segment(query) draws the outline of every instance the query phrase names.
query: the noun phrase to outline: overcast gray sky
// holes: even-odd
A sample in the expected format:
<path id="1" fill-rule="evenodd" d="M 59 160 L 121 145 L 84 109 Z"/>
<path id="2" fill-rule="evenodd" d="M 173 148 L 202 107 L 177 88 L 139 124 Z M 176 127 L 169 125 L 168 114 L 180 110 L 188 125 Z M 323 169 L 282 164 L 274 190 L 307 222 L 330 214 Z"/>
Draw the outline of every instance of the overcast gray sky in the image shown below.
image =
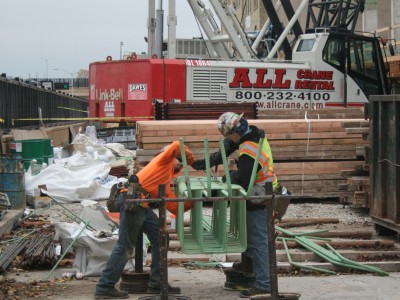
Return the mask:
<path id="1" fill-rule="evenodd" d="M 25 78 L 45 77 L 47 71 L 49 78 L 64 77 L 71 77 L 69 73 L 76 72 L 81 69 L 88 69 L 91 62 L 105 60 L 108 55 L 118 60 L 120 55 L 120 42 L 123 42 L 122 51 L 147 52 L 147 45 L 143 39 L 147 34 L 148 0 L 0 0 L 0 73 L 5 73 L 9 76 Z M 188 38 L 197 37 L 201 35 L 192 12 L 186 0 L 176 0 L 177 30 L 177 38 Z M 163 0 L 163 7 L 166 21 L 168 10 L 168 0 Z M 167 37 L 167 26 L 164 30 L 164 36 Z M 156 7 L 159 7 L 159 0 L 156 0 Z M 57 71 L 52 69 L 63 69 L 66 71 Z M 209 6 L 207 0 L 202 0 Z"/>

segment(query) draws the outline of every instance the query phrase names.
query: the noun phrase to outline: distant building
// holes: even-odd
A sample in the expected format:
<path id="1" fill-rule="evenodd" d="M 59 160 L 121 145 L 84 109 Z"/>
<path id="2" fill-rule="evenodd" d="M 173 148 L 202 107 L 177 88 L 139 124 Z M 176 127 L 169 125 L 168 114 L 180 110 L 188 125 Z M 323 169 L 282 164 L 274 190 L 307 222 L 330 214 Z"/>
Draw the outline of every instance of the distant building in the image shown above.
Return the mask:
<path id="1" fill-rule="evenodd" d="M 357 23 L 356 31 L 361 32 L 370 32 L 385 39 L 389 39 L 394 44 L 400 44 L 400 0 L 365 0 L 365 10 L 360 16 Z M 237 17 L 245 32 L 250 32 L 260 30 L 268 18 L 268 15 L 264 7 L 262 0 L 228 0 L 228 4 L 232 5 L 235 8 Z M 283 9 L 279 8 L 277 12 L 279 18 L 284 25 L 289 22 Z M 299 19 L 300 26 L 304 29 L 306 23 L 307 9 L 304 9 Z M 301 2 L 302 1 L 290 1 L 295 11 Z M 355 4 L 362 1 L 359 0 L 351 0 Z M 278 1 L 272 1 L 276 8 Z M 397 52 L 400 53 L 400 48 Z"/>

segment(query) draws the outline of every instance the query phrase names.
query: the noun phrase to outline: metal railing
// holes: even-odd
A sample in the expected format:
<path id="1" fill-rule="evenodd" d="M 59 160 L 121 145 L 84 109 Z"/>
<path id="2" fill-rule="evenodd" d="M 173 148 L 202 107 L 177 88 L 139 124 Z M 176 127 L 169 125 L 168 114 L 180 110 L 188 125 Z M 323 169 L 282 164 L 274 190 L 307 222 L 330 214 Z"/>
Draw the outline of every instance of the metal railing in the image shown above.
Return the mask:
<path id="1" fill-rule="evenodd" d="M 53 83 L 68 82 L 71 86 L 71 80 L 73 79 L 66 77 L 68 78 L 35 78 L 23 79 L 23 82 L 28 83 L 40 83 L 44 81 L 52 81 Z M 73 86 L 76 88 L 84 88 L 89 86 L 89 78 L 74 78 L 73 81 Z"/>

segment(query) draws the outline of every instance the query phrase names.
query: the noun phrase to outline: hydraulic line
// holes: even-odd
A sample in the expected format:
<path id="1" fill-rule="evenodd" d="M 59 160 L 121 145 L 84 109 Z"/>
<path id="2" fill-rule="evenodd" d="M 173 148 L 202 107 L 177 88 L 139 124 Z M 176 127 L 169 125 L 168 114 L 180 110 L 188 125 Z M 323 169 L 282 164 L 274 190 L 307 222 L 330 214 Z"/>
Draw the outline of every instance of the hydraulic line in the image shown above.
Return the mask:
<path id="1" fill-rule="evenodd" d="M 306 236 L 314 233 L 323 232 L 326 230 L 319 231 L 315 231 L 303 233 L 294 233 L 288 230 L 286 230 L 278 226 L 274 226 L 277 230 L 289 236 L 293 236 L 295 241 L 302 246 L 309 250 L 313 252 L 320 257 L 333 264 L 336 265 L 348 268 L 351 268 L 367 272 L 375 273 L 382 276 L 387 276 L 389 274 L 379 268 L 358 263 L 348 259 L 339 254 L 334 248 L 327 243 L 326 246 L 333 252 L 331 252 L 310 240 L 315 239 L 327 240 L 323 238 L 313 237 Z M 294 240 L 287 238 L 279 238 L 286 244 L 286 240 Z"/>
<path id="2" fill-rule="evenodd" d="M 284 246 L 287 257 L 290 264 L 296 267 L 303 269 L 307 269 L 309 270 L 321 272 L 335 275 L 336 273 L 336 272 L 329 270 L 321 268 L 310 266 L 305 265 L 292 261 L 286 242 L 287 238 L 283 238 L 281 239 Z"/>
<path id="3" fill-rule="evenodd" d="M 351 260 L 344 257 L 330 245 L 328 244 L 325 245 L 340 259 L 345 262 L 352 265 L 357 266 L 362 266 L 366 268 L 370 269 L 370 272 L 378 273 L 383 276 L 387 276 L 390 275 L 379 268 L 373 266 L 369 266 L 361 264 L 357 262 Z"/>
<path id="4" fill-rule="evenodd" d="M 307 249 L 311 250 L 317 255 L 331 263 L 335 265 L 341 266 L 347 268 L 351 268 L 367 272 L 371 272 L 383 276 L 388 276 L 388 274 L 382 270 L 374 267 L 372 268 L 368 266 L 355 262 L 349 263 L 347 259 L 344 261 L 339 257 L 335 254 L 330 252 L 329 251 L 310 240 L 305 237 L 299 236 L 300 237 L 295 237 L 295 241 Z"/>
<path id="5" fill-rule="evenodd" d="M 317 233 L 322 233 L 330 231 L 325 229 L 321 230 L 316 230 L 307 232 L 299 233 L 295 233 L 285 229 L 278 226 L 275 226 L 275 229 L 289 236 L 294 236 L 292 237 L 299 236 L 306 236 L 311 235 Z"/>

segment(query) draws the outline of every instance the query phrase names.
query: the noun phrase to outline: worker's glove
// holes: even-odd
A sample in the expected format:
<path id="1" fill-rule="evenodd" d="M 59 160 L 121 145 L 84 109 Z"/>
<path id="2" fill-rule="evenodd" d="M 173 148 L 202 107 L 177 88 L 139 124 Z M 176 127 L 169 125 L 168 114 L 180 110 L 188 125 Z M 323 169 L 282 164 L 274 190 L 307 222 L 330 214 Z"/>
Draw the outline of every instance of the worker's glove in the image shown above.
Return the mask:
<path id="1" fill-rule="evenodd" d="M 205 170 L 206 168 L 205 160 L 203 159 L 201 160 L 196 160 L 192 165 L 192 167 L 196 170 Z"/>
<path id="2" fill-rule="evenodd" d="M 238 174 L 237 170 L 230 170 L 229 173 L 231 184 L 239 184 L 238 178 Z M 226 183 L 226 175 L 223 175 L 222 178 L 222 182 Z"/>
<path id="3" fill-rule="evenodd" d="M 275 188 L 274 193 L 276 195 L 291 195 L 291 193 L 286 187 L 279 185 Z"/>

